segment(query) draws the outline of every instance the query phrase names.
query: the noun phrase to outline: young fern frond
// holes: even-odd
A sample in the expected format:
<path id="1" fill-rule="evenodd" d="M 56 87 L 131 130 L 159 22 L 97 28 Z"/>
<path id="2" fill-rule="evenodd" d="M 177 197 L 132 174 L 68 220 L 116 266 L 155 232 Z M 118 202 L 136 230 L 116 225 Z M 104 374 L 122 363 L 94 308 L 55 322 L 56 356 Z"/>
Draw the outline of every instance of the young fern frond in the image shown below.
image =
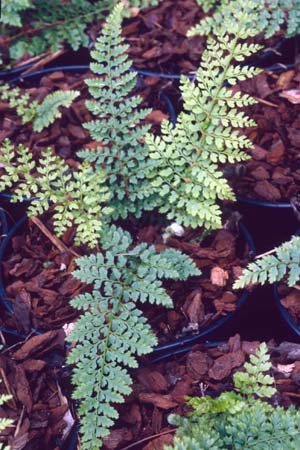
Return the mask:
<path id="1" fill-rule="evenodd" d="M 75 244 L 85 243 L 92 247 L 96 246 L 98 242 L 98 235 L 102 228 L 102 221 L 106 221 L 112 209 L 106 206 L 110 196 L 108 189 L 105 183 L 105 176 L 102 170 L 95 172 L 91 166 L 86 162 L 71 171 L 62 159 L 53 155 L 51 149 L 45 150 L 42 154 L 38 164 L 34 161 L 29 149 L 21 145 L 17 149 L 6 139 L 0 149 L 0 163 L 2 164 L 4 173 L 0 180 L 0 190 L 2 191 L 15 185 L 17 185 L 12 195 L 11 202 L 23 201 L 25 197 L 31 201 L 28 210 L 29 216 L 37 216 L 47 211 L 53 202 L 54 206 L 53 225 L 56 233 L 59 237 L 74 224 L 76 231 Z"/>
<path id="2" fill-rule="evenodd" d="M 256 396 L 262 398 L 270 398 L 276 393 L 276 389 L 274 387 L 274 378 L 263 372 L 268 372 L 272 366 L 268 352 L 268 348 L 266 344 L 262 343 L 256 353 L 256 355 L 250 355 L 250 362 L 246 362 L 244 365 L 245 371 L 243 372 L 239 371 L 234 374 L 233 378 L 235 386 L 243 396 L 248 396 L 248 401 L 249 401 Z"/>
<path id="3" fill-rule="evenodd" d="M 80 157 L 95 164 L 96 169 L 104 167 L 107 174 L 107 183 L 112 194 L 111 205 L 114 209 L 113 219 L 124 218 L 132 211 L 138 218 L 144 210 L 151 210 L 156 204 L 147 176 L 150 170 L 150 165 L 147 147 L 141 142 L 150 126 L 141 123 L 151 110 L 138 108 L 142 101 L 140 96 L 131 94 L 136 85 L 137 75 L 134 71 L 130 71 L 131 64 L 126 53 L 128 47 L 121 36 L 122 8 L 121 3 L 113 11 L 107 20 L 100 37 L 96 42 L 95 49 L 91 54 L 95 62 L 91 63 L 91 70 L 97 77 L 86 81 L 89 87 L 89 92 L 94 99 L 86 102 L 88 108 L 96 118 L 92 121 L 84 124 L 94 140 L 100 142 L 97 151 L 85 150 L 78 153 Z"/>
<path id="4" fill-rule="evenodd" d="M 175 126 L 168 122 L 164 122 L 161 129 L 163 135 L 156 137 L 148 133 L 146 140 L 150 149 L 150 156 L 155 163 L 150 175 L 151 184 L 157 195 L 162 197 L 162 205 L 160 211 L 167 214 L 167 218 L 190 227 L 204 226 L 207 230 L 221 227 L 221 210 L 216 200 L 235 199 L 234 194 L 219 167 L 219 163 L 242 161 L 248 158 L 245 150 L 252 147 L 252 143 L 240 133 L 240 128 L 256 125 L 240 108 L 255 103 L 254 99 L 239 92 L 234 92 L 225 86 L 225 82 L 231 86 L 240 81 L 259 73 L 259 70 L 243 66 L 233 65 L 234 61 L 241 62 L 260 48 L 256 45 L 240 43 L 240 39 L 247 39 L 254 31 L 248 28 L 249 16 L 244 11 L 238 21 L 229 22 L 226 28 L 230 30 L 231 35 L 220 33 L 215 40 L 209 39 L 194 83 L 183 77 L 181 83 L 184 110 L 179 116 Z"/>
<path id="5" fill-rule="evenodd" d="M 190 30 L 188 36 L 201 35 L 207 35 L 211 33 L 215 33 L 215 29 L 223 29 L 224 25 L 224 17 L 237 13 L 243 8 L 247 7 L 249 12 L 252 13 L 252 21 L 249 26 L 257 29 L 257 34 L 263 32 L 266 38 L 269 38 L 282 28 L 282 25 L 286 23 L 286 37 L 291 37 L 300 33 L 300 0 L 269 0 L 265 2 L 260 0 L 253 0 L 245 2 L 242 0 L 197 0 L 198 4 L 207 12 L 213 7 L 215 7 L 213 15 L 204 19 L 197 25 Z"/>
<path id="6" fill-rule="evenodd" d="M 195 409 L 185 418 L 171 415 L 169 419 L 172 424 L 179 426 L 176 435 L 173 446 L 167 446 L 164 450 L 240 450 L 244 449 L 263 450 L 280 450 L 284 449 L 295 450 L 300 446 L 300 412 L 293 408 L 285 409 L 281 407 L 274 407 L 269 403 L 256 398 L 260 397 L 269 398 L 275 394 L 276 389 L 270 386 L 274 381 L 272 377 L 266 373 L 271 369 L 271 363 L 266 344 L 262 343 L 256 354 L 250 357 L 252 363 L 245 363 L 243 372 L 235 372 L 234 377 L 234 385 L 240 392 L 223 392 L 217 399 L 206 396 L 199 398 L 190 398 L 187 403 Z"/>
<path id="7" fill-rule="evenodd" d="M 129 234 L 121 229 L 113 227 L 103 230 L 100 246 L 105 250 L 105 255 L 100 253 L 78 259 L 78 269 L 72 274 L 84 283 L 93 284 L 93 291 L 79 296 L 71 301 L 74 308 L 84 311 L 67 340 L 77 343 L 69 354 L 68 362 L 75 365 L 72 380 L 75 386 L 74 398 L 81 401 L 79 411 L 81 418 L 81 450 L 98 450 L 101 446 L 101 442 L 118 416 L 114 404 L 124 402 L 124 396 L 131 392 L 131 379 L 126 368 L 137 367 L 136 355 L 140 356 L 151 352 L 157 341 L 141 311 L 137 307 L 137 302 L 157 304 L 172 307 L 172 301 L 162 285 L 162 278 L 185 279 L 191 275 L 198 275 L 199 271 L 188 257 L 175 250 L 156 253 L 155 247 L 142 244 L 132 248 L 132 240 Z"/>
<path id="8" fill-rule="evenodd" d="M 67 108 L 70 107 L 75 98 L 81 93 L 78 91 L 56 91 L 46 96 L 40 104 L 36 101 L 31 101 L 29 93 L 21 95 L 19 87 L 12 88 L 7 84 L 0 86 L 0 87 L 0 99 L 8 101 L 11 108 L 15 108 L 18 115 L 22 120 L 22 124 L 32 123 L 34 131 L 39 132 L 46 128 L 56 120 L 56 119 L 61 117 L 61 113 L 60 108 L 63 107 Z"/>
<path id="9" fill-rule="evenodd" d="M 0 433 L 6 429 L 6 428 L 11 426 L 13 424 L 13 420 L 12 420 L 4 417 L 0 418 Z M 11 395 L 1 394 L 0 397 L 0 407 L 3 405 L 13 397 Z M 0 443 L 0 450 L 10 450 L 11 447 L 5 445 Z M 2 382 L 1 378 L 0 380 L 0 384 Z"/>
<path id="10" fill-rule="evenodd" d="M 239 289 L 251 284 L 257 284 L 273 283 L 287 277 L 287 284 L 291 287 L 298 283 L 300 280 L 300 236 L 294 236 L 290 241 L 286 242 L 274 249 L 274 254 L 265 255 L 254 262 L 251 262 L 243 272 L 240 278 L 235 281 L 234 286 L 235 289 Z"/>

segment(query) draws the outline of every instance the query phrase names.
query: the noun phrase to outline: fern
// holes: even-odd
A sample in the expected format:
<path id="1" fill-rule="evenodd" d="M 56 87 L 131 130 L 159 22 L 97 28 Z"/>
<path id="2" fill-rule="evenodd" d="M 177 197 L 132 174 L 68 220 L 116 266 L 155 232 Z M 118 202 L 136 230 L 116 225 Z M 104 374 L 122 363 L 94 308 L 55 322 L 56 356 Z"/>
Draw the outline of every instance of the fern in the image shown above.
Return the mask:
<path id="1" fill-rule="evenodd" d="M 13 424 L 13 420 L 6 418 L 0 418 L 0 433 L 6 429 L 6 428 L 11 426 Z M 12 398 L 12 396 L 11 395 L 1 394 L 0 397 L 0 407 Z M 10 450 L 10 447 L 0 443 L 0 450 Z M 0 383 L 2 382 L 0 379 Z"/>
<path id="2" fill-rule="evenodd" d="M 216 4 L 216 0 L 196 0 L 199 6 L 201 6 L 201 7 L 205 13 L 209 12 L 213 7 Z"/>
<path id="3" fill-rule="evenodd" d="M 51 149 L 46 150 L 42 153 L 38 164 L 34 161 L 29 149 L 21 145 L 17 149 L 6 139 L 1 148 L 0 159 L 4 172 L 0 180 L 0 191 L 4 190 L 16 184 L 11 201 L 15 202 L 22 201 L 26 198 L 32 198 L 28 211 L 29 216 L 39 215 L 49 209 L 50 203 L 54 203 L 53 223 L 56 234 L 60 236 L 69 228 L 74 225 L 76 229 L 75 244 L 85 243 L 93 247 L 98 244 L 98 235 L 102 227 L 102 221 L 107 219 L 112 210 L 106 206 L 110 196 L 108 189 L 105 185 L 105 177 L 103 171 L 95 173 L 88 163 L 84 163 L 71 172 L 63 159 L 52 155 Z"/>
<path id="4" fill-rule="evenodd" d="M 19 87 L 12 88 L 6 84 L 0 87 L 0 99 L 8 101 L 11 108 L 15 108 L 18 115 L 22 120 L 22 124 L 31 123 L 32 121 L 33 130 L 39 132 L 46 128 L 56 120 L 56 119 L 61 117 L 60 107 L 70 107 L 73 101 L 80 93 L 77 91 L 60 91 L 60 90 L 46 96 L 42 102 L 32 101 L 29 94 L 25 94 L 21 95 Z"/>
<path id="5" fill-rule="evenodd" d="M 84 125 L 89 131 L 93 140 L 100 142 L 97 151 L 85 150 L 78 153 L 81 158 L 95 164 L 96 168 L 104 167 L 107 174 L 107 183 L 112 194 L 111 205 L 114 209 L 113 218 L 126 217 L 130 212 L 139 218 L 143 210 L 151 210 L 156 204 L 156 200 L 152 193 L 151 186 L 146 177 L 150 170 L 150 165 L 147 147 L 141 142 L 150 126 L 141 123 L 151 110 L 138 108 L 142 101 L 140 96 L 131 94 L 136 84 L 137 74 L 131 70 L 131 63 L 126 54 L 128 47 L 121 36 L 122 8 L 121 4 L 116 7 L 107 20 L 100 37 L 96 42 L 95 49 L 91 54 L 95 62 L 91 64 L 91 71 L 98 76 L 86 81 L 93 100 L 87 101 L 86 105 L 96 119 Z"/>
<path id="6" fill-rule="evenodd" d="M 274 254 L 268 254 L 249 264 L 239 279 L 235 281 L 234 288 L 238 289 L 250 284 L 265 284 L 266 282 L 273 283 L 287 277 L 287 282 L 289 286 L 293 286 L 300 281 L 300 236 L 294 236 L 291 240 L 274 249 Z"/>
<path id="7" fill-rule="evenodd" d="M 167 214 L 167 218 L 190 227 L 203 226 L 208 229 L 215 229 L 221 227 L 221 210 L 216 200 L 235 199 L 233 192 L 221 171 L 219 164 L 228 162 L 232 163 L 249 158 L 244 150 L 253 145 L 238 129 L 256 125 L 240 108 L 255 103 L 254 99 L 239 92 L 234 92 L 224 86 L 225 80 L 231 87 L 239 81 L 259 73 L 257 69 L 232 65 L 234 60 L 241 62 L 259 49 L 258 45 L 239 43 L 240 39 L 245 39 L 254 33 L 249 26 L 249 14 L 244 11 L 239 15 L 239 19 L 224 21 L 224 29 L 230 29 L 231 35 L 220 32 L 216 39 L 208 39 L 207 50 L 203 53 L 202 62 L 196 76 L 196 81 L 192 82 L 183 76 L 181 80 L 181 89 L 185 110 L 181 112 L 175 126 L 165 121 L 162 126 L 162 136 L 156 137 L 149 133 L 146 140 L 150 149 L 150 156 L 155 163 L 150 175 L 151 182 L 157 196 L 163 197 L 160 212 Z"/>
<path id="8" fill-rule="evenodd" d="M 197 0 L 198 4 L 207 12 L 215 5 L 215 12 L 211 17 L 207 17 L 189 31 L 188 36 L 209 34 L 217 29 L 223 29 L 223 20 L 225 15 L 232 14 L 232 11 L 237 11 L 247 6 L 249 13 L 253 12 L 253 19 L 251 25 L 252 28 L 256 27 L 258 33 L 263 32 L 266 38 L 269 38 L 281 29 L 282 25 L 286 24 L 286 37 L 291 37 L 300 33 L 300 0 L 270 0 L 266 2 L 259 0 L 253 0 L 246 2 L 242 0 L 224 0 L 220 1 L 212 0 Z"/>
<path id="9" fill-rule="evenodd" d="M 2 0 L 1 9 L 1 20 L 4 24 L 16 27 L 22 27 L 22 18 L 21 16 L 22 12 L 30 8 L 31 0 Z"/>
<path id="10" fill-rule="evenodd" d="M 51 2 L 43 0 L 2 0 L 2 13 L 1 22 L 4 24 L 0 30 L 2 35 L 6 35 L 10 44 L 9 52 L 12 59 L 18 59 L 26 53 L 31 56 L 43 53 L 49 50 L 53 51 L 57 51 L 65 44 L 69 45 L 73 50 L 78 50 L 81 46 L 88 47 L 89 43 L 88 26 L 95 20 L 103 19 L 108 11 L 110 11 L 117 2 L 117 0 L 69 0 L 65 2 L 58 0 L 51 0 Z M 159 0 L 132 0 L 127 2 L 127 6 L 144 7 L 149 7 L 157 4 Z M 24 31 L 19 32 L 16 27 L 23 28 Z"/>
<path id="11" fill-rule="evenodd" d="M 162 252 L 157 254 L 154 247 L 141 244 L 133 248 L 131 236 L 120 228 L 112 227 L 102 232 L 101 246 L 106 252 L 77 259 L 79 268 L 73 274 L 84 283 L 93 284 L 93 291 L 79 296 L 71 301 L 74 308 L 84 311 L 68 339 L 77 343 L 68 356 L 68 363 L 76 365 L 73 371 L 73 381 L 75 388 L 73 397 L 81 401 L 79 412 L 81 419 L 81 450 L 98 450 L 101 446 L 101 439 L 108 434 L 110 428 L 118 416 L 114 404 L 123 402 L 125 396 L 131 392 L 131 379 L 126 369 L 137 367 L 136 355 L 140 356 L 149 353 L 157 342 L 146 320 L 137 306 L 137 302 L 163 305 L 167 307 L 172 307 L 172 301 L 162 285 L 162 278 L 184 279 L 191 275 L 198 275 L 199 271 L 188 257 L 175 250 Z"/>
<path id="12" fill-rule="evenodd" d="M 274 379 L 269 375 L 263 373 L 270 370 L 272 366 L 268 352 L 267 344 L 262 343 L 256 353 L 256 355 L 250 355 L 250 362 L 244 364 L 245 372 L 236 372 L 233 377 L 235 387 L 245 396 L 250 396 L 250 400 L 254 396 L 269 398 L 276 393 L 276 389 L 271 385 L 274 385 Z"/>
<path id="13" fill-rule="evenodd" d="M 263 342 L 255 355 L 251 356 L 251 362 L 244 365 L 245 372 L 238 372 L 234 374 L 234 384 L 239 393 L 233 391 L 222 393 L 216 400 L 210 397 L 192 398 L 188 402 L 193 409 L 188 418 L 181 418 L 177 416 L 170 416 L 170 423 L 179 426 L 173 447 L 167 446 L 164 450 L 280 450 L 284 449 L 295 450 L 299 448 L 300 442 L 300 413 L 292 407 L 286 410 L 280 407 L 274 407 L 270 404 L 257 398 L 258 397 L 270 398 L 277 390 L 270 385 L 275 381 L 266 373 L 271 367 L 270 357 L 267 353 L 267 346 Z"/>

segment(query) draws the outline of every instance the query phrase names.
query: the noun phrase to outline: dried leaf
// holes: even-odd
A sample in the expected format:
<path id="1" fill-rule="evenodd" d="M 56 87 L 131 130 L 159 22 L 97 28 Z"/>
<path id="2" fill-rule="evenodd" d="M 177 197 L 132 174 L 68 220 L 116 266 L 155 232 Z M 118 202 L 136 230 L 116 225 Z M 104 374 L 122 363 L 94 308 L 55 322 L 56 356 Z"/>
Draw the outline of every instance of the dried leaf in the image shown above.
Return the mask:
<path id="1" fill-rule="evenodd" d="M 159 408 L 168 410 L 177 406 L 177 403 L 173 401 L 171 395 L 163 395 L 152 393 L 140 393 L 139 396 L 139 400 L 144 403 L 150 403 Z"/>
<path id="2" fill-rule="evenodd" d="M 279 96 L 286 99 L 293 104 L 299 104 L 300 102 L 300 89 L 289 89 L 291 90 L 287 90 L 280 93 Z"/>
<path id="3" fill-rule="evenodd" d="M 51 331 L 45 333 L 41 335 L 35 336 L 31 338 L 22 345 L 17 351 L 13 353 L 12 358 L 19 361 L 25 359 L 49 346 L 49 344 L 59 336 L 60 332 L 55 330 Z"/>
<path id="4" fill-rule="evenodd" d="M 211 271 L 210 279 L 212 284 L 220 287 L 224 287 L 226 284 L 228 280 L 229 276 L 228 271 L 225 270 L 220 267 L 213 267 Z"/>
<path id="5" fill-rule="evenodd" d="M 245 360 L 245 354 L 241 351 L 237 351 L 239 352 L 225 354 L 225 355 L 221 356 L 215 360 L 213 366 L 209 370 L 209 376 L 215 380 L 221 380 L 230 375 L 233 369 L 234 368 L 239 367 L 243 364 Z"/>
<path id="6" fill-rule="evenodd" d="M 188 353 L 186 364 L 187 366 L 187 372 L 190 377 L 194 380 L 199 380 L 207 373 L 209 366 L 209 361 L 206 353 L 199 351 L 192 351 Z"/>
<path id="7" fill-rule="evenodd" d="M 15 371 L 16 369 L 16 376 L 15 380 L 16 386 L 16 395 L 19 401 L 25 406 L 28 413 L 30 413 L 32 409 L 33 403 L 31 391 L 28 380 L 27 379 L 25 374 L 25 370 L 19 365 L 17 365 Z"/>

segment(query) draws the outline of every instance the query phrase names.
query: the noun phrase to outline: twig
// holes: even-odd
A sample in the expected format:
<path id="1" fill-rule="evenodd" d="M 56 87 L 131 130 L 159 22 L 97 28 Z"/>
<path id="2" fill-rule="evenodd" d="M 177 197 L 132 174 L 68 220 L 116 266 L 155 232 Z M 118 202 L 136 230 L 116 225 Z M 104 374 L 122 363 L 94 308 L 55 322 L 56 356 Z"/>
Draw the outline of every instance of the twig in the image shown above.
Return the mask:
<path id="1" fill-rule="evenodd" d="M 25 412 L 25 406 L 23 406 L 18 422 L 15 430 L 14 437 L 18 437 L 17 436 L 20 430 L 23 419 Z"/>
<path id="2" fill-rule="evenodd" d="M 72 249 L 68 248 L 63 242 L 50 232 L 44 224 L 36 217 L 31 217 L 30 219 L 32 223 L 34 223 L 42 232 L 53 244 L 61 253 L 70 252 L 76 257 L 80 257 L 80 255 Z"/>
<path id="3" fill-rule="evenodd" d="M 272 249 L 264 253 L 258 255 L 254 258 L 257 259 L 262 258 L 262 257 L 273 254 L 275 252 L 276 252 L 277 249 L 275 248 L 273 249 Z"/>
<path id="4" fill-rule="evenodd" d="M 29 64 L 38 60 L 43 57 L 48 55 L 48 52 L 41 54 L 32 57 L 28 59 L 26 59 L 26 61 L 17 62 L 14 66 L 13 64 L 13 68 L 22 68 L 22 66 L 27 66 L 27 64 Z"/>
<path id="5" fill-rule="evenodd" d="M 10 400 L 13 404 L 14 405 L 14 409 L 17 409 L 17 406 L 12 392 L 4 371 L 3 368 L 0 368 L 1 377 L 2 377 L 4 384 L 8 394 L 12 397 Z"/>
<path id="6" fill-rule="evenodd" d="M 22 72 L 22 74 L 21 76 L 31 73 L 35 71 L 57 58 L 65 53 L 65 50 L 61 49 L 53 53 L 46 53 L 44 58 L 43 58 L 39 60 L 28 69 L 26 71 Z"/>
<path id="7" fill-rule="evenodd" d="M 252 97 L 258 102 L 264 104 L 271 107 L 278 108 L 278 105 L 274 103 L 268 101 L 264 99 L 257 97 Z"/>
<path id="8" fill-rule="evenodd" d="M 128 450 L 140 444 L 148 441 L 161 436 L 164 435 L 174 433 L 176 432 L 176 427 L 175 429 L 169 430 L 162 432 L 158 433 L 154 435 L 149 436 L 127 446 L 122 448 L 121 450 Z"/>
<path id="9" fill-rule="evenodd" d="M 299 393 L 289 392 L 284 392 L 284 394 L 290 397 L 299 398 L 300 398 L 300 394 Z"/>
<path id="10" fill-rule="evenodd" d="M 0 332 L 0 338 L 3 345 L 6 345 L 5 337 L 4 336 L 1 330 Z"/>

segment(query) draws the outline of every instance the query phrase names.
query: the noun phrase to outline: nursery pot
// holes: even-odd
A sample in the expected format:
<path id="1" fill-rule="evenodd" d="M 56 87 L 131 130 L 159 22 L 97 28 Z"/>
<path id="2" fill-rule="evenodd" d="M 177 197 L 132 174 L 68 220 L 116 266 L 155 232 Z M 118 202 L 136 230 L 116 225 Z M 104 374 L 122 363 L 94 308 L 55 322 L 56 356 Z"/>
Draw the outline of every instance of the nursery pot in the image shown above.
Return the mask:
<path id="1" fill-rule="evenodd" d="M 237 207 L 242 215 L 244 223 L 251 231 L 258 252 L 263 253 L 269 249 L 277 246 L 282 242 L 289 239 L 292 234 L 298 229 L 299 225 L 296 216 L 290 203 L 286 202 L 279 203 L 275 203 L 253 199 L 242 196 L 237 196 Z"/>
<path id="2" fill-rule="evenodd" d="M 239 316 L 242 309 L 245 305 L 250 295 L 249 291 L 243 289 L 236 306 L 236 310 L 216 320 L 209 325 L 204 327 L 197 333 L 185 336 L 168 343 L 156 346 L 151 355 L 151 360 L 164 357 L 163 355 L 173 355 L 186 351 L 184 349 L 198 342 L 213 341 L 217 341 L 222 340 L 232 335 L 235 329 L 238 329 L 239 323 Z M 248 245 L 251 257 L 255 256 L 256 251 L 253 239 L 246 227 L 242 224 L 240 224 L 240 230 L 243 241 Z"/>
<path id="3" fill-rule="evenodd" d="M 288 309 L 283 306 L 281 302 L 281 298 L 278 289 L 278 283 L 273 284 L 273 293 L 275 301 L 276 306 L 278 310 L 282 321 L 288 333 L 288 339 L 292 340 L 293 341 L 300 342 L 300 327 L 293 318 L 289 312 Z"/>

